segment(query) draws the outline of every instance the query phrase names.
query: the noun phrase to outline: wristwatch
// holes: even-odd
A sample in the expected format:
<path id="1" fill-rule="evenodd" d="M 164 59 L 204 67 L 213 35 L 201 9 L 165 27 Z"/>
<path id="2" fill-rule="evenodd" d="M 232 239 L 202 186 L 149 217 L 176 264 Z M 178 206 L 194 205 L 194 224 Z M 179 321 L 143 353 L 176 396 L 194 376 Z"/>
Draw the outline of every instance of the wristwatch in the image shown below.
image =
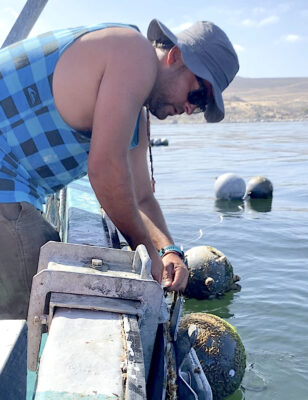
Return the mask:
<path id="1" fill-rule="evenodd" d="M 181 248 L 175 245 L 169 245 L 164 247 L 159 250 L 159 255 L 162 257 L 167 254 L 170 253 L 176 253 L 180 256 L 183 261 L 184 259 L 184 253 L 181 249 Z"/>

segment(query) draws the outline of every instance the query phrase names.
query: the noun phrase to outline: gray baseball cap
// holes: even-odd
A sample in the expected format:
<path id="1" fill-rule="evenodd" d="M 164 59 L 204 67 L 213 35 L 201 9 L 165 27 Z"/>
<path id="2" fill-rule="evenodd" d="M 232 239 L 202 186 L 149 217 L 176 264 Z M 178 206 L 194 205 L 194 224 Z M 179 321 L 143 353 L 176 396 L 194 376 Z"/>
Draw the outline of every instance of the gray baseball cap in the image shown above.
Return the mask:
<path id="1" fill-rule="evenodd" d="M 181 51 L 184 63 L 191 72 L 201 78 L 206 80 L 211 84 L 213 89 L 214 101 L 208 104 L 204 113 L 205 119 L 209 122 L 220 122 L 224 117 L 225 113 L 222 92 L 232 81 L 239 69 L 239 64 L 237 55 L 230 41 L 225 33 L 217 26 L 211 22 L 205 21 L 197 22 L 187 29 L 181 32 L 176 36 L 162 23 L 155 18 L 150 22 L 147 33 L 147 36 L 150 41 L 164 41 L 167 39 L 171 40 Z"/>

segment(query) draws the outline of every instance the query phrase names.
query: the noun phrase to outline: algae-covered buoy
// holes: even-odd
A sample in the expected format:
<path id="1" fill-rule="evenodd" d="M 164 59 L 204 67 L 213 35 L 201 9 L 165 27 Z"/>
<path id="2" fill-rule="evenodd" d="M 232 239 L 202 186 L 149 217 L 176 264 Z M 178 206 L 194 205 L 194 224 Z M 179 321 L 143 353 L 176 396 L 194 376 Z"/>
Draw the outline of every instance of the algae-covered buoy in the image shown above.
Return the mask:
<path id="1" fill-rule="evenodd" d="M 217 199 L 224 200 L 242 199 L 244 197 L 246 189 L 246 185 L 244 179 L 237 175 L 232 173 L 225 173 L 217 178 L 214 185 L 215 195 Z"/>
<path id="2" fill-rule="evenodd" d="M 246 358 L 244 346 L 239 335 L 234 327 L 224 320 L 212 314 L 198 313 L 194 313 L 186 316 L 181 320 L 178 336 L 185 335 L 190 325 L 196 325 L 198 329 L 198 336 L 193 346 L 198 356 L 201 365 L 212 389 L 213 395 L 213 400 L 221 400 L 230 395 L 240 386 L 245 371 L 246 363 Z"/>
<path id="3" fill-rule="evenodd" d="M 268 178 L 261 176 L 256 176 L 249 180 L 248 185 L 247 183 L 246 195 L 253 199 L 267 199 L 272 197 L 273 193 L 273 186 L 271 182 Z"/>
<path id="4" fill-rule="evenodd" d="M 188 250 L 185 254 L 189 271 L 188 283 L 184 293 L 186 297 L 201 299 L 205 299 L 211 297 L 221 294 L 231 289 L 239 288 L 239 286 L 235 284 L 240 278 L 236 275 L 233 274 L 233 268 L 231 264 L 223 253 L 215 248 L 210 246 L 197 246 Z"/>

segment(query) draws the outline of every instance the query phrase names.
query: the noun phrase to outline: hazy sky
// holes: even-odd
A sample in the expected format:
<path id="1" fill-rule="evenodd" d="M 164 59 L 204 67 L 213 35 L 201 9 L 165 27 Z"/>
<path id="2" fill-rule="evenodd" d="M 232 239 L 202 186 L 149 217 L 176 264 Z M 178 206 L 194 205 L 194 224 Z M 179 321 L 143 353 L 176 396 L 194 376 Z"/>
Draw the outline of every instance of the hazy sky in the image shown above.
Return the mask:
<path id="1" fill-rule="evenodd" d="M 208 20 L 217 24 L 227 33 L 237 52 L 240 60 L 240 68 L 239 75 L 243 77 L 308 77 L 308 0 L 233 0 L 163 0 L 148 1 L 126 0 L 49 0 L 30 36 L 53 29 L 105 22 L 120 22 L 136 24 L 145 35 L 150 19 L 157 18 L 167 25 L 172 31 L 177 32 L 198 20 Z M 26 1 L 27 0 L 0 0 L 0 42 L 2 43 Z"/>

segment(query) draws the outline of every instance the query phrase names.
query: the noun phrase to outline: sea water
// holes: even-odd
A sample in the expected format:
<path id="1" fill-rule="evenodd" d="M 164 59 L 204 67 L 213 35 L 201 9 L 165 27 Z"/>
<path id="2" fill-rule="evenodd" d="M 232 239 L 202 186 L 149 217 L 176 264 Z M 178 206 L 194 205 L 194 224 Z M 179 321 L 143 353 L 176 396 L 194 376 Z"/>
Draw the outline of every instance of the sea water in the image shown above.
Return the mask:
<path id="1" fill-rule="evenodd" d="M 199 301 L 191 299 L 186 301 L 184 312 L 208 312 L 220 316 L 235 326 L 242 339 L 247 355 L 247 366 L 242 388 L 227 400 L 308 400 L 308 122 L 265 123 L 173 125 L 152 125 L 152 138 L 168 137 L 169 147 L 153 147 L 154 171 L 156 182 L 156 194 L 176 244 L 187 250 L 193 246 L 210 245 L 223 252 L 232 264 L 236 274 L 240 275 L 241 292 L 229 292 L 219 299 Z M 254 176 L 261 175 L 270 179 L 274 187 L 273 200 L 264 204 L 252 204 L 246 201 L 228 205 L 215 202 L 214 183 L 216 178 L 227 171 L 238 174 L 247 182 Z"/>
<path id="2" fill-rule="evenodd" d="M 156 196 L 159 201 L 176 244 L 187 250 L 195 246 L 210 245 L 225 253 L 232 265 L 235 273 L 241 276 L 241 291 L 230 291 L 218 299 L 201 301 L 190 299 L 185 302 L 184 313 L 205 312 L 216 314 L 236 327 L 246 348 L 247 366 L 242 387 L 227 400 L 308 400 L 308 122 L 285 123 L 274 123 L 173 125 L 152 125 L 152 138 L 169 138 L 169 147 L 153 147 L 154 171 L 156 182 Z M 270 179 L 274 186 L 273 203 L 252 204 L 246 201 L 226 205 L 215 201 L 214 190 L 215 179 L 225 172 L 232 172 L 242 176 L 247 183 L 253 176 L 262 175 Z M 27 399 L 31 399 L 35 375 L 30 373 Z"/>

